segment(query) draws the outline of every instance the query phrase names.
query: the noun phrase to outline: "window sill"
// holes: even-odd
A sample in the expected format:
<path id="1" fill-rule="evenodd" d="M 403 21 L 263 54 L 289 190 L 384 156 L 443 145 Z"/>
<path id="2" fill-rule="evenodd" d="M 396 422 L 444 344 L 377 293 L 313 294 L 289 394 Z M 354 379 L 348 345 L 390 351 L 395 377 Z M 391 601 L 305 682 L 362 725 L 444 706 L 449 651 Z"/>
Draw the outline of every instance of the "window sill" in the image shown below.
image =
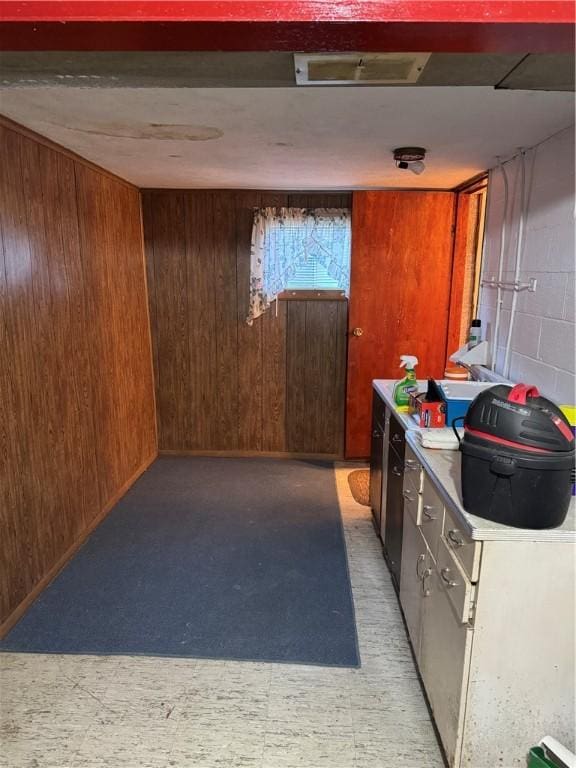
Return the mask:
<path id="1" fill-rule="evenodd" d="M 346 301 L 347 297 L 343 291 L 325 290 L 288 290 L 278 294 L 278 299 L 287 301 L 292 300 L 319 300 L 342 301 Z"/>

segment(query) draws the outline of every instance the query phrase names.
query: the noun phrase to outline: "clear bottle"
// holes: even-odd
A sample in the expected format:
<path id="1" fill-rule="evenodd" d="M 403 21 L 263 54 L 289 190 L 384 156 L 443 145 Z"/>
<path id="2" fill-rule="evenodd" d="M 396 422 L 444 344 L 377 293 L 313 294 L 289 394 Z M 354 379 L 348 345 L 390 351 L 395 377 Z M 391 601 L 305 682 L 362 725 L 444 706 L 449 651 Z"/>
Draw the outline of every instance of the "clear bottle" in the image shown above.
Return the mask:
<path id="1" fill-rule="evenodd" d="M 468 343 L 468 349 L 471 349 L 480 343 L 482 339 L 481 337 L 482 333 L 481 324 L 481 319 L 473 319 L 469 330 Z"/>

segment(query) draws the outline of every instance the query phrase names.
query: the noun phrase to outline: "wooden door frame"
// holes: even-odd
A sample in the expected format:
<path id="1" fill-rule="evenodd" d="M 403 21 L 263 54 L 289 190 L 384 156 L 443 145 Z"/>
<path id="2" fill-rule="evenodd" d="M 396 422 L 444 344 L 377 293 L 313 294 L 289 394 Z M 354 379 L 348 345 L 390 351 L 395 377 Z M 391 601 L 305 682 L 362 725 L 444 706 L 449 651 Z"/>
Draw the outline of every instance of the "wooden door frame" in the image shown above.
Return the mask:
<path id="1" fill-rule="evenodd" d="M 460 327 L 463 309 L 466 265 L 466 257 L 470 208 L 470 195 L 487 188 L 488 174 L 484 173 L 460 186 L 455 191 L 457 196 L 456 202 L 453 246 L 451 288 L 446 353 L 447 358 L 461 346 Z"/>

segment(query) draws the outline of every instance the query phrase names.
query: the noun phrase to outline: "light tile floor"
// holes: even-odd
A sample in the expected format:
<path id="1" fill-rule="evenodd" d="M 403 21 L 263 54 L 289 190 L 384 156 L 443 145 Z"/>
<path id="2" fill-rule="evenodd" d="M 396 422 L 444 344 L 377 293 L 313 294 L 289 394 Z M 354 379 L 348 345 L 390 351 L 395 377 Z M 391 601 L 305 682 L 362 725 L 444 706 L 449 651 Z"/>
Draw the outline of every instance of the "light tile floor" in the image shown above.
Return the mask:
<path id="1" fill-rule="evenodd" d="M 0 767 L 13 768 L 440 768 L 444 765 L 415 669 L 396 598 L 366 507 L 356 504 L 349 490 L 347 476 L 351 466 L 336 468 L 337 485 L 345 529 L 362 664 L 358 670 L 291 665 L 161 658 L 0 654 Z"/>

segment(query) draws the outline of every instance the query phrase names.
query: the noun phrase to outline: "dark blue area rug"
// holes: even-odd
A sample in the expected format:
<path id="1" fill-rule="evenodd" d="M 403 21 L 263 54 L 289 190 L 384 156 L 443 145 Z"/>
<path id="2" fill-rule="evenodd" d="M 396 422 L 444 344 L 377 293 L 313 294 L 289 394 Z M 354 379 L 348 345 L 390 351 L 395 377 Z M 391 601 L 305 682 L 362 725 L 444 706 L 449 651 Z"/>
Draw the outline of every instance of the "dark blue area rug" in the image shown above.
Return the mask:
<path id="1" fill-rule="evenodd" d="M 357 636 L 344 539 L 332 464 L 291 460 L 160 457 L 140 478 L 1 643 L 0 650 L 52 653 L 174 656 L 299 663 L 338 666 L 358 666 Z"/>

